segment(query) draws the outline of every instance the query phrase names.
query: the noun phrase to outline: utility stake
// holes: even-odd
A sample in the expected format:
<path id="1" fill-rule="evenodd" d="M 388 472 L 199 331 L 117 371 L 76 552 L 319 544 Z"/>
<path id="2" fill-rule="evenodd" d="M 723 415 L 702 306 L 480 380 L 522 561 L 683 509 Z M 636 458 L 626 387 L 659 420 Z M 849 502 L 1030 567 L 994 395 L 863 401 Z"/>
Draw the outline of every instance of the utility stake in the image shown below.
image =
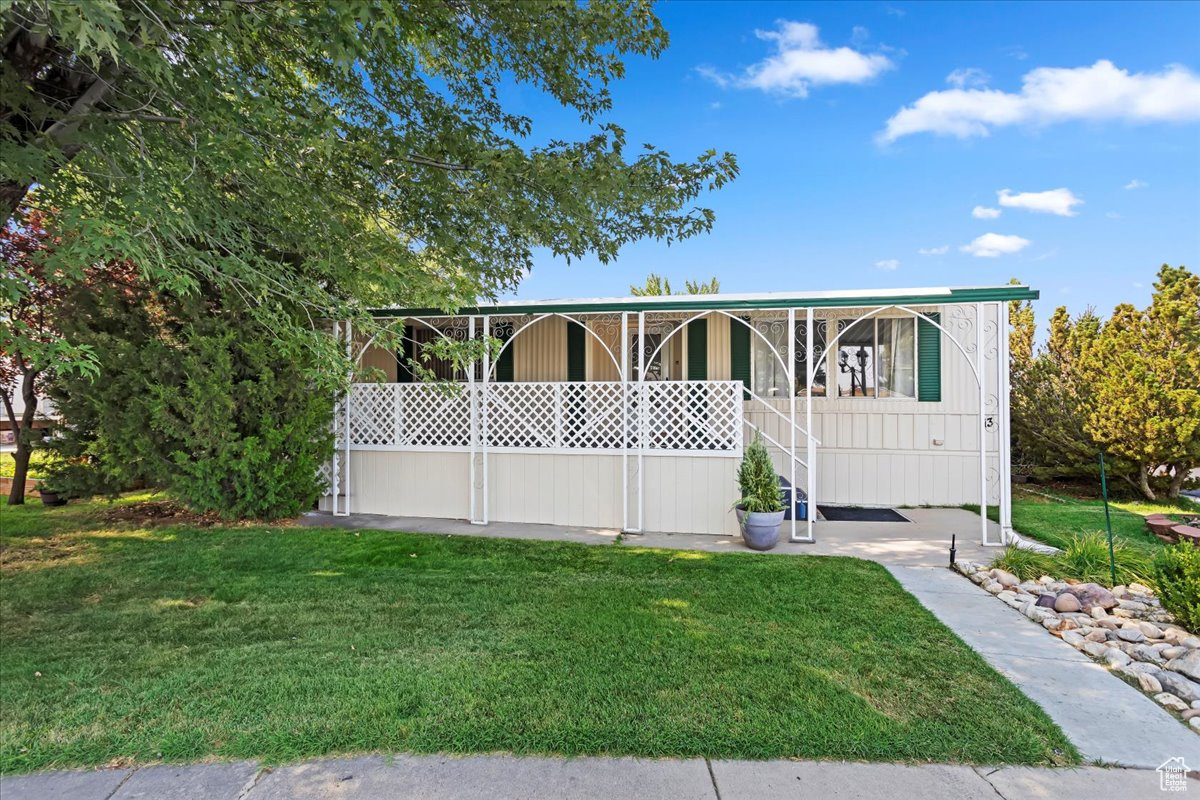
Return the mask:
<path id="1" fill-rule="evenodd" d="M 1115 559 L 1113 537 L 1107 491 L 1105 462 L 1103 450 L 1099 454 L 1099 458 L 1102 492 L 1106 521 L 1110 559 L 1110 570 L 1112 586 L 1116 586 Z"/>

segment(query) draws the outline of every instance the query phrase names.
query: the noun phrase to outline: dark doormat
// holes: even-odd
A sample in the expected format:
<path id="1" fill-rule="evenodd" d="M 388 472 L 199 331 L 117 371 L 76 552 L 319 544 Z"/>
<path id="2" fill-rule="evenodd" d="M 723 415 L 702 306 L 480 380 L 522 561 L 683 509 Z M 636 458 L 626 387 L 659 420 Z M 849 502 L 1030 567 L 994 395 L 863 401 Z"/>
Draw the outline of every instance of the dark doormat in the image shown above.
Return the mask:
<path id="1" fill-rule="evenodd" d="M 908 522 L 910 521 L 892 508 L 870 508 L 818 505 L 818 510 L 827 521 L 885 522 Z"/>

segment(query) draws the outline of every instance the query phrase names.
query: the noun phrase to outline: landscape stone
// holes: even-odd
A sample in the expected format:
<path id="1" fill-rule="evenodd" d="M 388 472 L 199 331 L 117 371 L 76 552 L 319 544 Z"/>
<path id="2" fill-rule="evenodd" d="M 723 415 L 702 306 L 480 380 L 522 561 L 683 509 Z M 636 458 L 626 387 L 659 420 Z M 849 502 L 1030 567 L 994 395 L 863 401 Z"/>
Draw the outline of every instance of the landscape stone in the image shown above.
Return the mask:
<path id="1" fill-rule="evenodd" d="M 1135 643 L 1143 641 L 1145 638 L 1144 634 L 1139 630 L 1132 628 L 1124 628 L 1117 631 L 1117 636 L 1121 639 L 1127 642 Z"/>
<path id="2" fill-rule="evenodd" d="M 1163 692 L 1163 688 L 1156 676 L 1148 673 L 1137 673 L 1137 679 L 1141 689 L 1147 693 L 1156 694 Z"/>
<path id="3" fill-rule="evenodd" d="M 1014 575 L 1006 571 L 997 569 L 993 571 L 993 578 L 1005 588 L 1016 587 L 1021 581 Z"/>
<path id="4" fill-rule="evenodd" d="M 1062 639 L 1078 649 L 1082 648 L 1083 644 L 1087 641 L 1083 635 L 1077 631 L 1073 630 L 1068 630 L 1063 632 Z"/>
<path id="5" fill-rule="evenodd" d="M 1182 712 L 1190 707 L 1177 697 L 1167 692 L 1163 692 L 1154 696 L 1155 700 L 1165 707 Z"/>
<path id="6" fill-rule="evenodd" d="M 984 590 L 996 596 L 1004 587 L 1000 583 L 994 580 L 991 580 L 983 585 Z"/>
<path id="7" fill-rule="evenodd" d="M 1120 627 L 1119 622 L 1111 617 L 1096 620 L 1097 626 L 1110 630 L 1115 630 Z"/>
<path id="8" fill-rule="evenodd" d="M 1037 597 L 1036 604 L 1037 606 L 1049 609 L 1054 609 L 1056 602 L 1056 596 L 1047 592 Z"/>
<path id="9" fill-rule="evenodd" d="M 1108 616 L 1107 611 L 1101 606 L 1097 605 L 1092 607 L 1090 610 L 1090 614 L 1093 618 L 1098 620 Z"/>
<path id="10" fill-rule="evenodd" d="M 1118 608 L 1129 611 L 1149 611 L 1149 606 L 1148 605 L 1139 601 L 1122 599 L 1118 601 Z"/>
<path id="11" fill-rule="evenodd" d="M 1183 655 L 1172 659 L 1166 664 L 1167 668 L 1174 671 L 1182 674 L 1194 680 L 1200 681 L 1200 650 L 1192 649 Z"/>
<path id="12" fill-rule="evenodd" d="M 1105 644 L 1093 641 L 1089 641 L 1083 645 L 1083 651 L 1094 658 L 1102 658 L 1110 648 Z"/>
<path id="13" fill-rule="evenodd" d="M 1165 691 L 1169 692 L 1187 703 L 1200 700 L 1200 685 L 1175 672 L 1164 670 L 1157 675 Z"/>
<path id="14" fill-rule="evenodd" d="M 1159 639 L 1163 638 L 1163 632 L 1161 628 L 1149 622 L 1140 622 L 1136 624 L 1138 628 L 1147 638 L 1155 639 Z"/>
<path id="15" fill-rule="evenodd" d="M 1108 647 L 1103 654 L 1103 658 L 1110 667 L 1124 666 L 1128 665 L 1131 661 L 1130 657 L 1117 648 Z"/>
<path id="16" fill-rule="evenodd" d="M 1107 640 L 1107 635 L 1104 630 L 1098 629 L 1094 629 L 1085 635 L 1086 639 L 1091 642 L 1103 642 Z"/>
<path id="17" fill-rule="evenodd" d="M 1098 606 L 1107 611 L 1115 607 L 1118 601 L 1112 592 L 1095 583 L 1085 583 L 1066 588 L 1066 590 L 1075 596 L 1080 602 L 1082 608 L 1090 612 L 1092 608 Z"/>
<path id="18" fill-rule="evenodd" d="M 1160 665 L 1165 664 L 1166 660 L 1157 652 L 1147 645 L 1140 645 L 1134 648 L 1133 657 L 1144 662 L 1149 662 Z"/>
<path id="19" fill-rule="evenodd" d="M 1079 611 L 1082 607 L 1079 599 L 1070 593 L 1064 592 L 1055 599 L 1053 606 L 1055 611 L 1062 613 L 1075 612 Z"/>
<path id="20" fill-rule="evenodd" d="M 1188 722 L 1189 726 L 1195 730 L 1200 731 L 1200 717 L 1192 717 Z"/>

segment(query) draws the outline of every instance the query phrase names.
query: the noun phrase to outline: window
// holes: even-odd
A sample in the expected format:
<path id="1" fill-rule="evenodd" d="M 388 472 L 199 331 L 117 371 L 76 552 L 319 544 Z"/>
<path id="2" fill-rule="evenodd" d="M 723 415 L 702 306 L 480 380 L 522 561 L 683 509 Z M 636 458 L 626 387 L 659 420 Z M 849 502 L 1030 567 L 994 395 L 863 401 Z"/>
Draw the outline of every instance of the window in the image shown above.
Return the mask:
<path id="1" fill-rule="evenodd" d="M 755 332 L 750 333 L 752 360 L 752 385 L 754 393 L 763 398 L 788 396 L 788 378 L 785 365 L 788 354 L 786 321 L 759 320 L 753 323 Z"/>
<path id="2" fill-rule="evenodd" d="M 813 320 L 813 359 L 820 362 L 814 374 L 812 396 L 825 396 L 831 391 L 842 397 L 916 398 L 916 326 L 914 318 L 892 318 Z M 806 334 L 803 322 L 798 321 L 796 328 L 796 361 L 797 395 L 804 396 L 807 371 Z M 836 350 L 822 360 L 833 324 L 840 333 L 836 342 Z"/>

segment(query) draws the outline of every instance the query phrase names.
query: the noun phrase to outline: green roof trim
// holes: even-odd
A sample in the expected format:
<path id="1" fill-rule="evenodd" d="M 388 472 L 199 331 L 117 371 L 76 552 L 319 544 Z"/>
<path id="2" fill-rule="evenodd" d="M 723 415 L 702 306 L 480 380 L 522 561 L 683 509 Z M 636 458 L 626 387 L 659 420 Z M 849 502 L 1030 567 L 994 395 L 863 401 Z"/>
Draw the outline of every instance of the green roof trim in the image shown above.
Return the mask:
<path id="1" fill-rule="evenodd" d="M 452 314 L 441 309 L 417 308 L 371 310 L 371 315 L 378 317 L 410 317 L 484 315 L 531 315 L 553 313 L 599 313 L 603 312 L 745 310 L 788 308 L 873 307 L 895 305 L 933 305 L 983 302 L 1037 300 L 1040 292 L 1026 286 L 1007 285 L 1003 286 L 919 290 L 901 290 L 902 293 L 873 295 L 823 293 L 811 295 L 720 295 L 659 297 L 606 298 L 553 301 L 520 302 L 464 307 Z"/>

